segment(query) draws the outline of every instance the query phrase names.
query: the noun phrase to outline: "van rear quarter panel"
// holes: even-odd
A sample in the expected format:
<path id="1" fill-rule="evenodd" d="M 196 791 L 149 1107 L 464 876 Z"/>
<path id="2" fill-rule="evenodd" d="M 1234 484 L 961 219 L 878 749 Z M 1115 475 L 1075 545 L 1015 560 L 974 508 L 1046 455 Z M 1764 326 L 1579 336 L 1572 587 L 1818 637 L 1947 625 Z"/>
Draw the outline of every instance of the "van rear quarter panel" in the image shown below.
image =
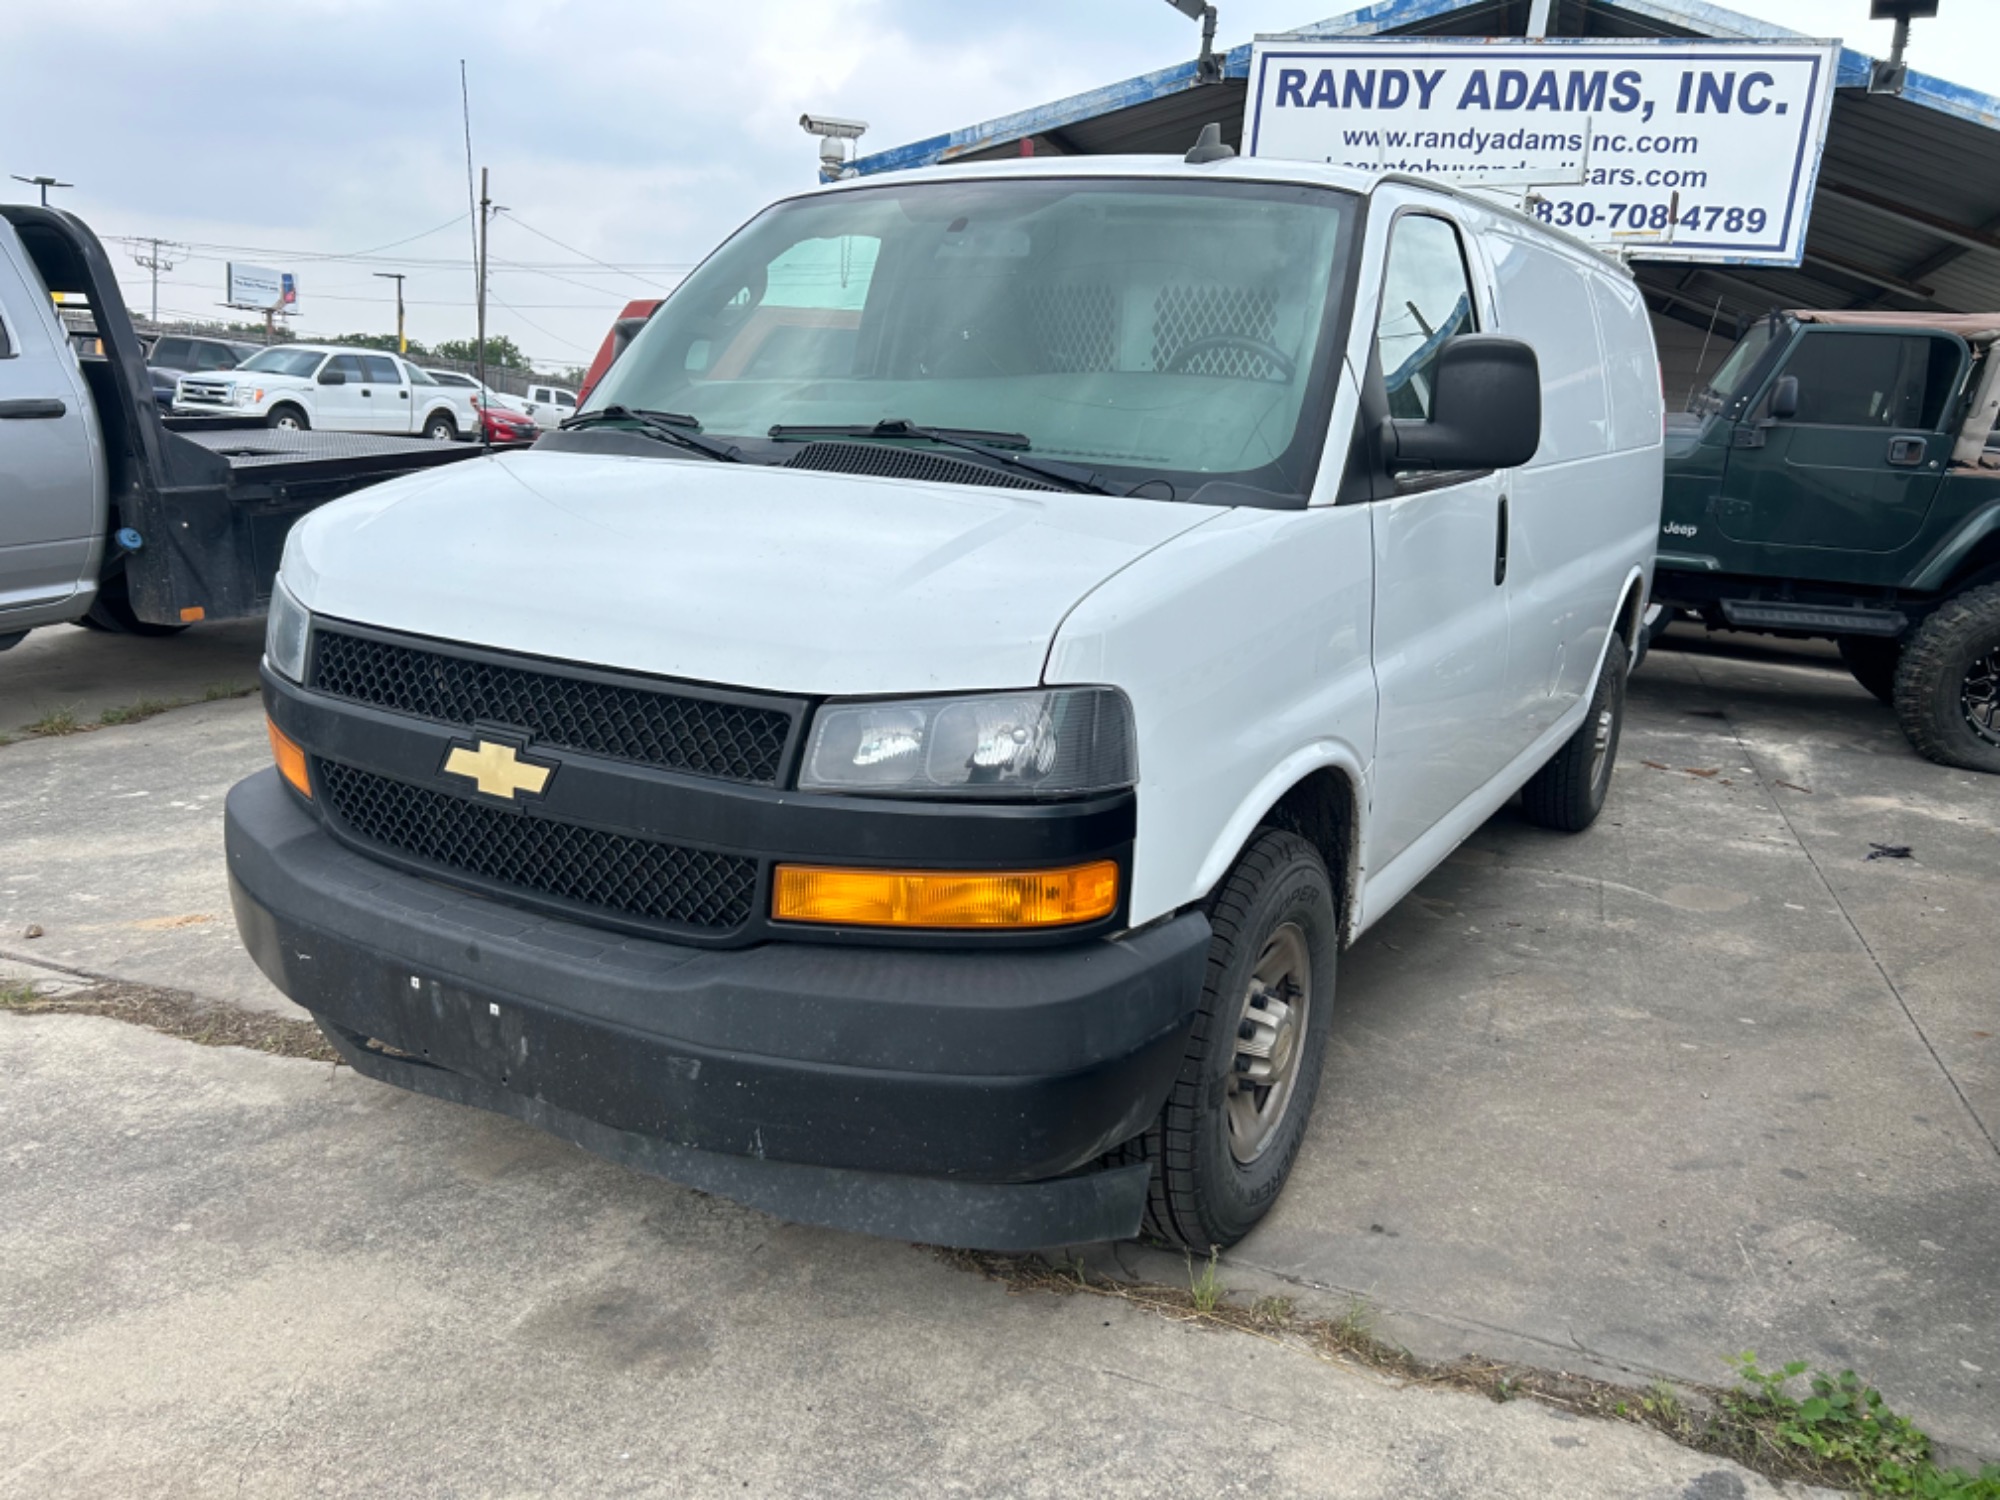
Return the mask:
<path id="1" fill-rule="evenodd" d="M 1045 676 L 1050 684 L 1116 683 L 1132 698 L 1139 744 L 1138 822 L 1130 916 L 1136 926 L 1203 896 L 1228 868 L 1260 817 L 1293 785 L 1319 767 L 1336 767 L 1354 783 L 1356 807 L 1366 806 L 1365 774 L 1374 753 L 1376 698 L 1371 656 L 1372 554 L 1369 507 L 1349 506 L 1287 511 L 1232 509 L 1168 542 L 1108 580 L 1077 605 L 1055 638 Z"/>
<path id="2" fill-rule="evenodd" d="M 1583 249 L 1501 223 L 1479 238 L 1492 270 L 1500 333 L 1526 340 L 1536 349 L 1543 387 L 1543 442 L 1533 460 L 1512 475 L 1509 554 L 1510 678 L 1516 709 L 1537 732 L 1550 726 L 1591 689 L 1606 634 L 1636 567 L 1649 580 L 1661 515 L 1663 409 L 1655 346 L 1641 295 L 1633 283 Z"/>

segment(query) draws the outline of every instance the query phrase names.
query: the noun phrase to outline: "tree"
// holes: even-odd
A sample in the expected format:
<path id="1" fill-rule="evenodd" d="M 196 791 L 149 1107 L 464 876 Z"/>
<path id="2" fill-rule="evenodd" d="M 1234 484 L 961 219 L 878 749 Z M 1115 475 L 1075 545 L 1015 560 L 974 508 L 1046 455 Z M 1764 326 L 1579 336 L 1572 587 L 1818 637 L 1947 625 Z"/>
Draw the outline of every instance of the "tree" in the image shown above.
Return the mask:
<path id="1" fill-rule="evenodd" d="M 345 346 L 376 349 L 397 353 L 397 337 L 393 334 L 369 333 L 357 333 L 340 336 L 327 342 Z M 430 359 L 432 355 L 421 342 L 415 339 L 408 339 L 408 357 L 419 360 Z"/>
<path id="2" fill-rule="evenodd" d="M 489 368 L 532 371 L 531 362 L 513 341 L 506 335 L 488 335 L 485 348 L 485 361 Z M 433 356 L 440 360 L 463 365 L 472 365 L 478 363 L 478 347 L 475 339 L 445 340 L 434 346 Z"/>

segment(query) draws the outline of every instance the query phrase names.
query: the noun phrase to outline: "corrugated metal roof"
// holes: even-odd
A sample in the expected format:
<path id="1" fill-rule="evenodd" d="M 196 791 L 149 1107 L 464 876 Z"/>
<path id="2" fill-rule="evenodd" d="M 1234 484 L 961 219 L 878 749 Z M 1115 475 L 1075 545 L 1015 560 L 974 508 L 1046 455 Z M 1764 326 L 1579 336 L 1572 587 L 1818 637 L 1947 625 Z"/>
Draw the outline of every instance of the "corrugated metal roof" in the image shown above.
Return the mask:
<path id="1" fill-rule="evenodd" d="M 1900 97 L 1867 94 L 1871 58 L 1843 47 L 1832 114 L 1801 267 L 1790 268 L 1634 262 L 1656 310 L 1693 322 L 1729 325 L 1779 307 L 1912 309 L 1977 312 L 2000 309 L 2000 99 L 1912 70 Z M 863 158 L 854 165 L 864 174 L 920 165 L 1020 154 L 1166 153 L 1184 150 L 1205 122 L 1220 122 L 1225 140 L 1239 147 L 1250 57 L 1247 44 L 1227 53 L 1219 80 L 1204 81 L 1193 61 Z M 1633 39 L 1658 37 L 1791 38 L 1800 34 L 1701 0 L 1552 0 L 1550 36 Z M 1381 0 L 1296 30 L 1292 36 L 1521 36 L 1527 29 L 1531 0 Z"/>

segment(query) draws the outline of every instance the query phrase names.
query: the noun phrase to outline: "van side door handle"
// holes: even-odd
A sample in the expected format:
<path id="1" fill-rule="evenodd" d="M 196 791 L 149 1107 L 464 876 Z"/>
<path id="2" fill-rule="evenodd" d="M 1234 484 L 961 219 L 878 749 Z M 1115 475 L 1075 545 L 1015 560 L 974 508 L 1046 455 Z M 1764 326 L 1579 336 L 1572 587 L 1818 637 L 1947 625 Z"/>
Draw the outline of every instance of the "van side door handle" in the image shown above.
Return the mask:
<path id="1" fill-rule="evenodd" d="M 9 420 L 57 419 L 66 415 L 66 404 L 59 398 L 30 398 L 0 401 L 0 419 Z"/>
<path id="2" fill-rule="evenodd" d="M 1496 587 L 1504 584 L 1507 575 L 1509 542 L 1509 498 L 1503 494 L 1499 497 L 1498 508 L 1497 535 L 1494 581 Z"/>
<path id="3" fill-rule="evenodd" d="M 1898 436 L 1891 439 L 1888 446 L 1887 462 L 1893 466 L 1914 467 L 1921 465 L 1924 461 L 1928 446 L 1925 439 L 1911 436 Z"/>

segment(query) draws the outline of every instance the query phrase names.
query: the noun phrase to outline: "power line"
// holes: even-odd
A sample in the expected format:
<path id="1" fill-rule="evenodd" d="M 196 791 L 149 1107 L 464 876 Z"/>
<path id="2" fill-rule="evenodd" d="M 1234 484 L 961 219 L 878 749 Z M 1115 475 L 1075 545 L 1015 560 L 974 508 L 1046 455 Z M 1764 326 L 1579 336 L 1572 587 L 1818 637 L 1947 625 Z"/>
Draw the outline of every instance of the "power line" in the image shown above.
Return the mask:
<path id="1" fill-rule="evenodd" d="M 615 271 L 619 268 L 573 246 L 561 241 L 521 219 L 517 213 L 509 213 L 511 222 L 537 236 L 605 269 Z M 654 290 L 666 290 L 655 286 Z"/>
<path id="2" fill-rule="evenodd" d="M 522 315 L 519 310 L 498 297 L 489 287 L 488 294 L 489 298 L 503 308 L 513 313 L 531 328 L 543 335 L 573 350 L 595 356 L 596 349 L 575 344 L 544 328 Z"/>

